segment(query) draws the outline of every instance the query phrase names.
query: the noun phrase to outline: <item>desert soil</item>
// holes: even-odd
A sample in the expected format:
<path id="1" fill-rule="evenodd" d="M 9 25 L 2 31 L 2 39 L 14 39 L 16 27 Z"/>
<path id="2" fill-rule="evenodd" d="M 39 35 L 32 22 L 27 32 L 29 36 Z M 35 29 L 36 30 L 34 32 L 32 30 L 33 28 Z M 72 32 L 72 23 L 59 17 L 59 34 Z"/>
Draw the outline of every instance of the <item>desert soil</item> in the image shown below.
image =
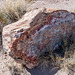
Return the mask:
<path id="1" fill-rule="evenodd" d="M 43 7 L 44 8 L 48 8 L 61 9 L 67 10 L 72 12 L 75 11 L 75 0 L 38 0 L 34 1 L 34 3 L 27 9 L 34 9 Z"/>

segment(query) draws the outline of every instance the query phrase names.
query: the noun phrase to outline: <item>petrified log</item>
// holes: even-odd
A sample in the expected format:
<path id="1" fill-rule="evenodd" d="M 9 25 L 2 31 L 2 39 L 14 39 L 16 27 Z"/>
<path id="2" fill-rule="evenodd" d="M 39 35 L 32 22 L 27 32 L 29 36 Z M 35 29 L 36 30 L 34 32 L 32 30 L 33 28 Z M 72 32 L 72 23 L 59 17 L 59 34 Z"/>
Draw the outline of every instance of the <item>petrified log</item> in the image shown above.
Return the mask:
<path id="1" fill-rule="evenodd" d="M 74 36 L 75 30 L 75 14 L 73 13 L 71 13 L 65 10 L 57 10 L 52 12 L 48 12 L 47 14 L 46 10 L 40 11 L 42 10 L 35 10 L 33 11 L 29 11 L 31 12 L 26 13 L 22 19 L 15 23 L 13 23 L 4 27 L 3 32 L 3 45 L 5 49 L 8 49 L 9 55 L 17 61 L 23 63 L 21 64 L 25 64 L 29 69 L 30 67 L 30 69 L 38 65 L 40 60 L 39 61 L 39 57 L 43 52 L 51 50 L 54 50 L 56 44 L 59 42 L 63 39 L 68 38 L 72 33 Z"/>

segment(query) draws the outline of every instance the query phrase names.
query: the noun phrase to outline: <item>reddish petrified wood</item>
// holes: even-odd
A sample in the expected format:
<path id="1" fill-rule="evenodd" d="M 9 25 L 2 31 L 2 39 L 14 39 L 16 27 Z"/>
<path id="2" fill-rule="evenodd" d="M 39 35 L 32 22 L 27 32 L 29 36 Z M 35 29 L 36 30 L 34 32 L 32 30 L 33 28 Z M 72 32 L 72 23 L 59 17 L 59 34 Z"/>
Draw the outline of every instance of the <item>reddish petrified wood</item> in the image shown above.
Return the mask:
<path id="1" fill-rule="evenodd" d="M 42 20 L 38 22 L 37 22 L 34 17 L 34 21 L 32 21 L 36 23 L 31 23 L 30 27 L 27 29 L 23 29 L 23 28 L 19 30 L 16 32 L 11 31 L 10 35 L 11 37 L 11 41 L 13 41 L 11 44 L 10 46 L 9 44 L 10 51 L 9 55 L 19 62 L 21 61 L 21 63 L 25 64 L 27 67 L 31 69 L 32 68 L 38 65 L 40 60 L 39 61 L 39 56 L 44 52 L 46 51 L 53 50 L 56 43 L 60 42 L 63 39 L 68 38 L 72 33 L 74 36 L 75 30 L 75 14 L 73 13 L 71 13 L 65 10 L 58 10 L 54 11 L 50 13 L 41 13 L 46 15 L 44 15 L 42 19 L 42 15 L 40 18 L 39 16 L 39 20 L 41 18 Z M 16 39 L 14 40 L 14 36 Z"/>

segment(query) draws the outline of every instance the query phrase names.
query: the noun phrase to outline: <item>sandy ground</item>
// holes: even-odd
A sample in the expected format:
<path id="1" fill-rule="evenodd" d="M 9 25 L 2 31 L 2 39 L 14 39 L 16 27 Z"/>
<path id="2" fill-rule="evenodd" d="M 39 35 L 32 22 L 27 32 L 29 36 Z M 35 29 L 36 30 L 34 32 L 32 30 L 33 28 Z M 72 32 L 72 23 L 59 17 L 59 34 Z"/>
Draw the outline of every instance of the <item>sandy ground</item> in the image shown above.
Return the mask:
<path id="1" fill-rule="evenodd" d="M 66 10 L 73 12 L 75 9 L 75 0 L 38 0 L 34 1 L 34 3 L 27 9 L 34 9 L 43 7 L 48 8 L 63 9 Z"/>
<path id="2" fill-rule="evenodd" d="M 6 61 L 8 61 L 5 56 L 1 51 L 0 53 L 0 75 L 11 75 L 11 71 L 10 73 L 8 66 L 5 64 L 9 63 Z"/>
<path id="3" fill-rule="evenodd" d="M 11 71 L 9 68 L 9 66 L 13 67 L 13 65 L 12 65 L 14 62 L 14 60 L 6 54 L 4 53 L 2 47 L 0 47 L 0 75 L 60 75 L 60 73 L 61 72 L 62 72 L 63 75 L 68 75 L 68 72 L 67 74 L 66 72 L 66 74 L 64 73 L 65 71 L 60 71 L 60 72 L 59 71 L 58 68 L 54 68 L 50 66 L 46 69 L 44 70 L 43 70 L 39 67 L 37 67 L 31 70 L 25 68 L 24 70 L 23 68 L 23 72 L 21 74 L 19 73 L 20 74 L 16 73 L 18 74 L 14 73 L 15 74 L 11 73 L 15 71 Z M 75 9 L 75 0 L 35 0 L 32 5 L 29 5 L 27 9 L 28 10 L 33 10 L 34 9 L 43 7 L 48 8 L 62 9 L 64 9 L 70 11 L 74 11 Z M 0 0 L 0 5 L 2 5 L 3 4 L 5 0 Z M 70 74 L 69 75 L 74 75 L 75 75 L 75 71 L 74 70 L 73 74 Z M 57 73 L 58 71 L 58 74 L 55 73 Z"/>

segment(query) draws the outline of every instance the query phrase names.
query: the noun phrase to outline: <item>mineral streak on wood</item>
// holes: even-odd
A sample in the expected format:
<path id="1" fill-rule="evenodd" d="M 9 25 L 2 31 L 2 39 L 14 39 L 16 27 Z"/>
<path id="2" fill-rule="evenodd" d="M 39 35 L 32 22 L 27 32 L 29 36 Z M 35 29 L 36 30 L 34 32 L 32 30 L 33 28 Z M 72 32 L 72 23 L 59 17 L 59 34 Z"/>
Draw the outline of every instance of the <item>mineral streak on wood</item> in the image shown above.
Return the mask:
<path id="1" fill-rule="evenodd" d="M 47 12 L 49 13 L 40 10 L 36 10 L 29 12 L 25 14 L 24 18 L 23 18 L 19 21 L 13 24 L 9 25 L 5 27 L 4 26 L 3 35 L 3 40 L 4 48 L 9 49 L 9 51 L 8 51 L 10 56 L 14 58 L 15 60 L 24 64 L 29 68 L 31 69 L 32 68 L 38 65 L 40 60 L 39 61 L 39 57 L 43 52 L 54 49 L 55 44 L 59 42 L 63 39 L 68 38 L 70 35 L 75 33 L 75 14 L 73 13 L 71 13 L 65 10 L 58 10 L 51 12 Z M 7 44 L 8 46 L 5 45 Z M 11 28 L 12 27 L 14 28 Z"/>

